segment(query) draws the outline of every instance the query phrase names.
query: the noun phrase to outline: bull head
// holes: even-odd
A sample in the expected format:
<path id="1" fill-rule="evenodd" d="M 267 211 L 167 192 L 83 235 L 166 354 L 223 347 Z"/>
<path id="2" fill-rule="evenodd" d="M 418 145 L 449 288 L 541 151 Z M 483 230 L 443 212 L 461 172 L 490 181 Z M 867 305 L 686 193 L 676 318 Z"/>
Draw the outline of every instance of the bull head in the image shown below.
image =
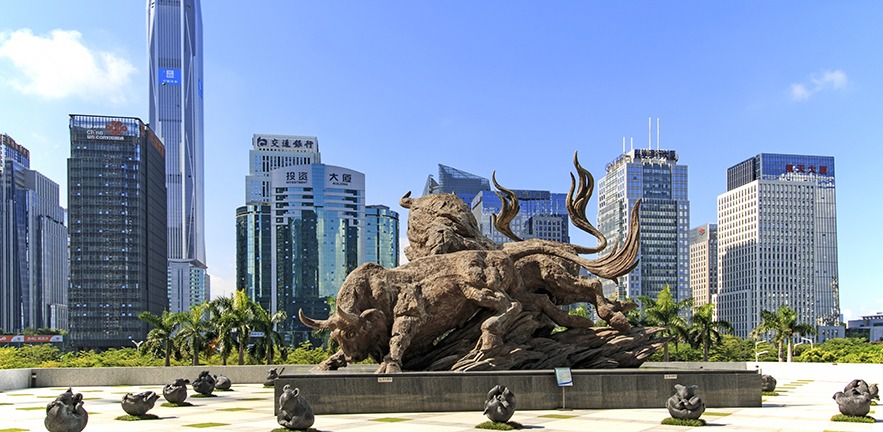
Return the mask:
<path id="1" fill-rule="evenodd" d="M 412 200 L 410 197 L 411 193 L 409 190 L 400 200 L 400 206 L 409 210 L 412 202 Z"/>
<path id="2" fill-rule="evenodd" d="M 345 356 L 347 361 L 355 362 L 370 357 L 379 362 L 388 351 L 389 345 L 389 325 L 383 312 L 378 309 L 369 309 L 358 315 L 347 311 L 339 307 L 331 317 L 325 320 L 315 320 L 305 315 L 301 309 L 298 313 L 301 322 L 311 328 L 327 330 L 331 332 L 331 336 L 339 345 Z"/>

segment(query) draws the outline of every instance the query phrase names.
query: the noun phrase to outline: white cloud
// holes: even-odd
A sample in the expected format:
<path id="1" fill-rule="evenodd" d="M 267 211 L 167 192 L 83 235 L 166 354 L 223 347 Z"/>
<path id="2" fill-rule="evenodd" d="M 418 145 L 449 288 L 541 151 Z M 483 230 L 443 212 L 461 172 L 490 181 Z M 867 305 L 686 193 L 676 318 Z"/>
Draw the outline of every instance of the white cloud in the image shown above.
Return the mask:
<path id="1" fill-rule="evenodd" d="M 848 84 L 848 78 L 845 72 L 838 70 L 824 72 L 810 76 L 808 80 L 800 83 L 792 83 L 790 87 L 790 94 L 792 99 L 796 101 L 803 101 L 807 100 L 815 94 L 827 90 L 841 90 L 846 88 Z"/>
<path id="2" fill-rule="evenodd" d="M 49 99 L 60 99 L 73 96 L 89 100 L 102 100 L 121 105 L 126 101 L 126 89 L 130 82 L 130 76 L 137 70 L 127 60 L 112 53 L 99 51 L 91 49 L 84 44 L 80 32 L 72 30 L 54 30 L 44 36 L 33 34 L 30 29 L 20 29 L 12 32 L 0 33 L 0 82 L 28 95 L 36 95 Z M 4 59 L 11 62 L 12 68 L 4 67 Z"/>

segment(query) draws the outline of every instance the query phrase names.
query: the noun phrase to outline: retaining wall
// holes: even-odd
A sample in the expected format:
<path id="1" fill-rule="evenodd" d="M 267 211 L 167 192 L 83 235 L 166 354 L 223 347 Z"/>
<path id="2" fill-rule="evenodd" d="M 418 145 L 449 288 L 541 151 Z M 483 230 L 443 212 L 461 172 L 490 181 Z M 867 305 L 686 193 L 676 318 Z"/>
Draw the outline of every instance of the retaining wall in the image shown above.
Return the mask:
<path id="1" fill-rule="evenodd" d="M 376 375 L 356 374 L 338 374 L 325 376 L 300 374 L 285 374 L 276 381 L 274 402 L 277 406 L 283 386 L 287 384 L 300 389 L 302 395 L 311 403 L 316 414 L 448 411 L 469 411 L 482 409 L 488 391 L 498 384 L 505 385 L 516 394 L 518 409 L 533 410 L 548 410 L 562 408 L 582 409 L 661 408 L 674 392 L 674 384 L 699 385 L 698 393 L 709 407 L 761 407 L 761 377 L 757 371 L 743 370 L 627 369 L 599 370 L 572 370 L 573 387 L 558 387 L 554 371 L 450 372 L 420 372 Z"/>

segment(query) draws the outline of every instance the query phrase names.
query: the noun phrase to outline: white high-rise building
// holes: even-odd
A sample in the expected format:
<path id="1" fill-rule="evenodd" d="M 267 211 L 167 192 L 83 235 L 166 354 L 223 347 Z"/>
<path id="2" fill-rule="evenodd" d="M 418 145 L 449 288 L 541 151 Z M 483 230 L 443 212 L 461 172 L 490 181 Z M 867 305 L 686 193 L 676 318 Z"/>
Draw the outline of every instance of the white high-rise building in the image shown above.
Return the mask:
<path id="1" fill-rule="evenodd" d="M 774 312 L 783 304 L 797 311 L 798 322 L 819 326 L 819 341 L 842 333 L 837 287 L 838 271 L 834 157 L 762 153 L 727 169 L 727 192 L 718 197 L 718 317 L 732 324 L 736 335 L 744 338 L 761 322 L 760 315 L 763 310 Z"/>
<path id="2" fill-rule="evenodd" d="M 249 173 L 246 177 L 246 204 L 267 203 L 272 202 L 272 194 L 270 190 L 271 174 L 273 170 L 299 165 L 308 165 L 321 162 L 321 156 L 317 137 L 308 136 L 254 134 L 252 140 L 253 149 L 249 151 Z"/>

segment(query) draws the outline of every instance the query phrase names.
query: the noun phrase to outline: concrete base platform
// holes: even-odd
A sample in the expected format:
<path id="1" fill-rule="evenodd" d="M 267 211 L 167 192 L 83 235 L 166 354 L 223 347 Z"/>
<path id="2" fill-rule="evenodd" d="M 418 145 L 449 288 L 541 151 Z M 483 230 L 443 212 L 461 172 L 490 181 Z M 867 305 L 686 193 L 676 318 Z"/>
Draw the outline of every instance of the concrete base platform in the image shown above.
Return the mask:
<path id="1" fill-rule="evenodd" d="M 337 372 L 333 374 L 302 374 L 282 375 L 275 383 L 275 402 L 276 406 L 283 387 L 289 385 L 300 389 L 301 393 L 312 405 L 316 414 L 463 411 L 481 411 L 488 391 L 498 384 L 504 385 L 515 393 L 519 410 L 586 409 L 627 409 L 664 407 L 665 401 L 674 393 L 674 384 L 697 385 L 699 394 L 708 407 L 761 407 L 761 376 L 754 370 L 614 369 L 610 370 L 572 370 L 573 387 L 558 387 L 554 371 L 438 372 L 419 372 L 395 374 L 348 374 Z"/>

